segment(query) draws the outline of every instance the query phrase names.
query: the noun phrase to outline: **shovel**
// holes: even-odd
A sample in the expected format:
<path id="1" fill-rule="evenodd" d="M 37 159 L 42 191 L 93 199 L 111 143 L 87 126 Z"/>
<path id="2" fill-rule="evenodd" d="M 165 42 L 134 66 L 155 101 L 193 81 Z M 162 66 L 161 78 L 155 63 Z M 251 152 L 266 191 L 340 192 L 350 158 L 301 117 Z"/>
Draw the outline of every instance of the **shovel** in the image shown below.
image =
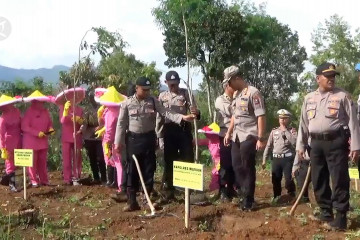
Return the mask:
<path id="1" fill-rule="evenodd" d="M 308 185 L 310 178 L 311 168 L 311 164 L 309 164 L 309 165 L 306 177 L 301 191 L 298 196 L 296 201 L 292 207 L 289 214 L 291 215 L 289 216 L 293 216 L 298 205 L 305 191 L 305 190 L 308 186 Z"/>
<path id="2" fill-rule="evenodd" d="M 151 213 L 146 215 L 146 217 L 155 217 L 157 216 L 155 208 L 152 203 L 149 196 L 144 182 L 143 177 L 141 173 L 141 170 L 137 159 L 135 155 L 133 153 L 132 158 L 134 159 L 139 176 L 142 186 L 143 189 L 145 194 L 146 199 L 151 211 Z"/>

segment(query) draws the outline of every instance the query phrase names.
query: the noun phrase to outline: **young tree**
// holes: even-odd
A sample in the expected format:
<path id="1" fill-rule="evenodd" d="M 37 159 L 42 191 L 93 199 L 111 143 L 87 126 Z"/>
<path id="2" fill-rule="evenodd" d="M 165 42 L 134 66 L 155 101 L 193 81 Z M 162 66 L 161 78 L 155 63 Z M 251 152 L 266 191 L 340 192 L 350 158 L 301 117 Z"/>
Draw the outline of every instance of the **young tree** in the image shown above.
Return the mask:
<path id="1" fill-rule="evenodd" d="M 199 66 L 206 82 L 207 98 L 210 118 L 212 119 L 212 109 L 213 104 L 212 100 L 214 96 L 211 96 L 211 79 L 221 79 L 224 67 L 236 63 L 242 47 L 242 40 L 245 36 L 246 23 L 241 14 L 235 7 L 230 6 L 223 0 L 189 0 L 185 1 L 177 0 L 160 0 L 159 6 L 153 10 L 153 14 L 164 35 L 164 49 L 168 58 L 165 63 L 168 67 L 181 67 L 186 65 L 185 27 L 183 20 L 183 13 L 186 20 L 189 50 L 188 52 L 190 61 L 196 66 Z"/>
<path id="2" fill-rule="evenodd" d="M 341 17 L 337 15 L 333 15 L 322 24 L 320 23 L 317 29 L 312 33 L 313 50 L 314 54 L 311 55 L 310 62 L 315 66 L 317 66 L 324 62 L 329 61 L 337 65 L 341 75 L 337 79 L 337 84 L 353 94 L 359 94 L 359 85 L 357 79 L 357 75 L 354 70 L 355 64 L 360 61 L 360 35 L 358 29 L 354 32 L 346 21 Z"/>

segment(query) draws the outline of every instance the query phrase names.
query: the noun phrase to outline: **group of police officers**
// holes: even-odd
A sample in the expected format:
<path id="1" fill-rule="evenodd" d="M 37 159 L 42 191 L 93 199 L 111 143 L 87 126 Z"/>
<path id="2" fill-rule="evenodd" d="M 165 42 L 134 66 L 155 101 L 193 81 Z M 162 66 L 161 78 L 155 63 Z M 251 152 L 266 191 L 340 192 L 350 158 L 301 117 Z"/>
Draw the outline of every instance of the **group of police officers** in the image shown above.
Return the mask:
<path id="1" fill-rule="evenodd" d="M 298 131 L 290 126 L 290 113 L 284 109 L 278 110 L 279 126 L 271 131 L 268 140 L 265 136 L 266 124 L 264 100 L 260 91 L 246 82 L 242 75 L 238 66 L 230 66 L 224 70 L 224 78 L 222 82 L 224 93 L 215 100 L 215 107 L 218 115 L 220 148 L 219 193 L 220 200 L 226 202 L 237 195 L 241 200 L 240 209 L 251 212 L 254 208 L 254 199 L 256 176 L 256 151 L 265 149 L 262 164 L 265 168 L 267 158 L 272 157 L 272 177 L 274 201 L 281 196 L 281 185 L 282 175 L 285 175 L 285 187 L 289 195 L 294 197 L 296 190 L 293 178 L 297 178 L 299 184 L 303 185 L 310 158 L 312 182 L 316 200 L 321 210 L 319 215 L 312 217 L 316 220 L 326 222 L 326 227 L 339 230 L 346 230 L 346 214 L 349 209 L 349 188 L 348 159 L 357 160 L 360 148 L 360 133 L 356 107 L 347 92 L 335 86 L 335 78 L 338 73 L 334 64 L 324 63 L 317 67 L 316 72 L 317 90 L 308 94 L 305 98 L 301 110 L 300 125 Z M 155 152 L 158 145 L 164 150 L 163 194 L 160 203 L 174 200 L 174 188 L 172 183 L 173 161 L 178 160 L 192 162 L 194 157 L 191 121 L 201 118 L 194 99 L 190 99 L 190 95 L 186 89 L 179 88 L 180 78 L 177 72 L 171 71 L 166 74 L 166 82 L 169 89 L 161 94 L 158 99 L 150 95 L 150 80 L 142 76 L 136 82 L 136 92 L 122 104 L 116 131 L 115 148 L 118 152 L 126 150 L 128 156 L 123 159 L 127 172 L 123 183 L 126 187 L 127 205 L 123 211 L 132 211 L 140 209 L 135 195 L 139 190 L 139 176 L 134 162 L 131 156 L 135 155 L 139 162 L 147 191 L 151 193 L 153 189 L 156 160 Z M 306 190 L 303 198 L 308 201 L 308 195 Z M 330 189 L 330 178 L 333 184 Z M 334 218 L 333 209 L 337 212 Z"/>

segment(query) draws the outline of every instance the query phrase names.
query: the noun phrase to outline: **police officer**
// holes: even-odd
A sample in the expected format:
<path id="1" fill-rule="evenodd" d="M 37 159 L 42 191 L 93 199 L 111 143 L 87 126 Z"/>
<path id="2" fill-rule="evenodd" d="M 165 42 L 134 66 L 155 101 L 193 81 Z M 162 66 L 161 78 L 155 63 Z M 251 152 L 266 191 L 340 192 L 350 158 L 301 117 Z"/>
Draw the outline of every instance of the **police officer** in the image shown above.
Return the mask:
<path id="1" fill-rule="evenodd" d="M 300 155 L 296 154 L 293 165 L 292 170 L 292 175 L 296 180 L 298 188 L 300 192 L 304 185 L 310 162 L 310 157 L 307 150 L 306 152 L 305 150 L 305 159 L 301 160 L 299 160 L 299 156 Z M 302 198 L 302 202 L 306 203 L 310 202 L 308 193 L 308 189 L 310 182 L 311 181 L 309 181 L 306 186 Z"/>
<path id="2" fill-rule="evenodd" d="M 301 159 L 305 159 L 305 146 L 311 137 L 310 148 L 311 172 L 314 191 L 316 200 L 321 210 L 320 215 L 315 217 L 318 220 L 325 221 L 328 228 L 344 230 L 347 226 L 347 221 L 346 214 L 349 209 L 349 190 L 348 157 L 355 161 L 358 157 L 360 146 L 359 127 L 359 123 L 356 117 L 356 107 L 348 93 L 340 88 L 335 87 L 335 78 L 338 73 L 334 64 L 325 62 L 316 68 L 316 79 L 319 86 L 317 90 L 306 95 L 301 111 L 300 123 L 296 148 Z M 333 217 L 333 206 L 336 210 L 336 218 Z M 329 184 L 330 176 L 332 181 L 332 190 Z M 350 134 L 350 156 L 349 154 L 349 140 Z"/>
<path id="3" fill-rule="evenodd" d="M 165 197 L 164 201 L 168 201 L 174 198 L 173 175 L 173 161 L 179 160 L 180 161 L 193 162 L 194 160 L 193 142 L 192 131 L 192 127 L 190 122 L 184 122 L 180 125 L 171 121 L 158 114 L 157 117 L 157 126 L 156 124 L 157 136 L 159 139 L 159 146 L 163 141 L 164 157 L 164 162 L 163 185 L 165 192 Z M 190 97 L 187 90 L 179 87 L 180 81 L 179 74 L 175 71 L 170 71 L 166 73 L 165 82 L 168 86 L 168 90 L 160 93 L 159 98 L 160 103 L 166 108 L 171 110 L 177 113 L 185 115 L 189 112 L 197 116 L 198 120 L 200 117 L 200 113 L 196 107 L 195 99 L 192 99 L 193 106 L 191 104 Z"/>
<path id="4" fill-rule="evenodd" d="M 279 117 L 279 127 L 273 129 L 270 134 L 263 155 L 263 160 L 262 165 L 264 169 L 266 165 L 266 160 L 272 152 L 272 179 L 274 198 L 274 202 L 278 201 L 281 195 L 281 182 L 283 174 L 285 178 L 285 187 L 289 196 L 295 197 L 295 184 L 292 178 L 292 168 L 294 160 L 295 154 L 295 147 L 297 134 L 295 128 L 289 127 L 291 114 L 290 112 L 284 109 L 280 109 L 277 113 Z"/>
<path id="5" fill-rule="evenodd" d="M 234 173 L 232 165 L 231 150 L 231 145 L 227 146 L 224 145 L 224 138 L 229 127 L 232 115 L 232 105 L 234 90 L 227 82 L 223 84 L 224 94 L 218 97 L 215 102 L 215 106 L 217 118 L 219 124 L 220 130 L 219 134 L 220 144 L 220 159 L 219 182 L 219 187 L 220 199 L 223 203 L 229 201 L 232 196 L 234 191 L 233 187 L 234 181 Z"/>
<path id="6" fill-rule="evenodd" d="M 254 87 L 249 85 L 243 78 L 241 74 L 238 66 L 230 66 L 224 70 L 224 78 L 223 83 L 228 83 L 233 89 L 238 91 L 238 93 L 232 104 L 233 108 L 233 114 L 229 128 L 224 139 L 224 145 L 230 145 L 230 139 L 232 139 L 231 148 L 232 146 L 232 163 L 235 175 L 236 186 L 240 190 L 240 194 L 244 197 L 242 204 L 241 209 L 245 211 L 251 211 L 253 207 L 256 177 L 255 160 L 256 151 L 264 148 L 266 144 L 266 140 L 264 136 L 266 127 L 265 108 L 263 98 L 259 90 Z"/>
<path id="7" fill-rule="evenodd" d="M 153 179 L 156 166 L 155 148 L 156 144 L 155 124 L 157 112 L 169 119 L 179 124 L 183 121 L 193 121 L 194 115 L 184 115 L 175 113 L 172 111 L 163 107 L 158 100 L 150 95 L 150 80 L 145 77 L 140 77 L 136 82 L 136 92 L 133 96 L 128 98 L 122 105 L 117 124 L 115 143 L 115 149 L 119 152 L 124 146 L 126 141 L 126 150 L 129 156 L 135 155 L 139 162 L 146 188 L 150 195 L 153 188 Z M 127 185 L 128 203 L 123 211 L 134 211 L 140 208 L 136 199 L 136 193 L 139 189 L 139 177 L 135 163 L 130 157 L 127 164 L 128 175 Z M 124 138 L 127 137 L 127 142 Z"/>

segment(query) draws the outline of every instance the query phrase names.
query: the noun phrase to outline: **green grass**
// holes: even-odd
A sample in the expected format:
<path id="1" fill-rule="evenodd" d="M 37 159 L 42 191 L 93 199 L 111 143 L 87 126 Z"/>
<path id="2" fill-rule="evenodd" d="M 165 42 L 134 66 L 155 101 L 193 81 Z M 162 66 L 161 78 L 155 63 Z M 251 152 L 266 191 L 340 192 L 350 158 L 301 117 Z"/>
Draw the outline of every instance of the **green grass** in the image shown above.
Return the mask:
<path id="1" fill-rule="evenodd" d="M 322 234 L 316 234 L 314 235 L 313 235 L 312 239 L 315 240 L 325 240 L 325 236 Z"/>

